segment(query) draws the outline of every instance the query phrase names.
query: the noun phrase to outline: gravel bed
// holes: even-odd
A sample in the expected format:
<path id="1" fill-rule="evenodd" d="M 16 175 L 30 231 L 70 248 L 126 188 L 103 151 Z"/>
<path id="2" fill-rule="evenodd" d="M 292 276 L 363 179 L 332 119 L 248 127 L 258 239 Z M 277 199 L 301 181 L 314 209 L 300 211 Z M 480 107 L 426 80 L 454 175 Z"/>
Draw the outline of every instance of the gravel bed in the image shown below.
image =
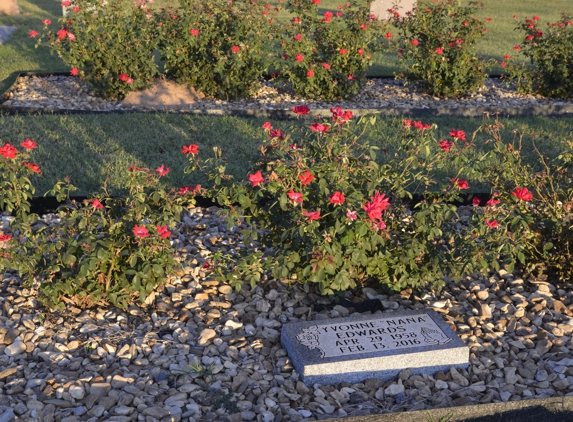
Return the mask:
<path id="1" fill-rule="evenodd" d="M 243 245 L 235 227 L 228 230 L 216 207 L 194 208 L 186 211 L 171 238 L 176 255 L 183 269 L 147 300 L 149 307 L 131 306 L 127 312 L 112 307 L 83 310 L 69 305 L 65 311 L 49 313 L 38 304 L 36 290 L 24 288 L 15 274 L 6 273 L 0 284 L 0 420 L 61 422 L 92 421 L 234 421 L 303 421 L 527 399 L 573 395 L 573 293 L 541 280 L 526 280 L 502 270 L 489 276 L 470 276 L 458 283 L 449 280 L 440 295 L 429 291 L 418 294 L 408 290 L 394 295 L 384 295 L 372 285 L 345 294 L 347 299 L 355 303 L 368 299 L 380 300 L 385 312 L 426 309 L 437 310 L 470 348 L 469 370 L 452 370 L 431 376 L 413 376 L 407 368 L 392 380 L 367 379 L 364 383 L 304 386 L 279 341 L 281 326 L 292 321 L 328 319 L 358 315 L 353 309 L 335 305 L 316 313 L 315 305 L 329 305 L 329 301 L 298 285 L 291 288 L 268 278 L 251 290 L 247 285 L 240 293 L 213 279 L 204 264 L 215 250 L 221 249 L 231 254 L 243 248 L 257 248 L 257 244 Z M 0 232 L 9 232 L 9 216 L 1 219 Z M 55 220 L 54 214 L 41 217 L 47 225 Z"/>
<path id="2" fill-rule="evenodd" d="M 371 79 L 356 98 L 351 101 L 342 101 L 335 104 L 347 109 L 379 109 L 392 108 L 396 109 L 465 108 L 520 108 L 538 106 L 573 106 L 573 99 L 562 100 L 550 99 L 538 96 L 517 94 L 514 89 L 506 87 L 505 82 L 498 79 L 488 79 L 477 94 L 457 99 L 442 99 L 425 94 L 410 86 L 404 86 L 403 81 L 391 79 Z M 124 107 L 120 101 L 108 101 L 97 97 L 77 78 L 68 76 L 32 77 L 23 76 L 19 78 L 13 91 L 8 94 L 3 106 L 102 111 L 147 109 L 151 108 L 134 106 Z M 260 88 L 253 99 L 232 101 L 212 100 L 202 99 L 178 108 L 170 106 L 170 110 L 287 110 L 296 105 L 305 104 L 312 109 L 329 109 L 334 104 L 318 101 L 300 99 L 286 86 L 269 82 L 260 82 Z"/>

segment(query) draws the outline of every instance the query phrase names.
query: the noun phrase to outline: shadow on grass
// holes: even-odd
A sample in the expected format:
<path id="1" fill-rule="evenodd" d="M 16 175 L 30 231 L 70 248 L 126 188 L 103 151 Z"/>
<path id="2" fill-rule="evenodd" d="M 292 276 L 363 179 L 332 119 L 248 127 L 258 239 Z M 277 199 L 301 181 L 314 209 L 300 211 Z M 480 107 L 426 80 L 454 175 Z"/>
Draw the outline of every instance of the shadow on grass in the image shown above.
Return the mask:
<path id="1" fill-rule="evenodd" d="M 525 408 L 508 411 L 501 413 L 497 413 L 493 415 L 479 417 L 468 419 L 464 419 L 464 422 L 569 422 L 573 421 L 573 411 L 556 411 L 554 412 L 542 406 L 534 406 Z"/>

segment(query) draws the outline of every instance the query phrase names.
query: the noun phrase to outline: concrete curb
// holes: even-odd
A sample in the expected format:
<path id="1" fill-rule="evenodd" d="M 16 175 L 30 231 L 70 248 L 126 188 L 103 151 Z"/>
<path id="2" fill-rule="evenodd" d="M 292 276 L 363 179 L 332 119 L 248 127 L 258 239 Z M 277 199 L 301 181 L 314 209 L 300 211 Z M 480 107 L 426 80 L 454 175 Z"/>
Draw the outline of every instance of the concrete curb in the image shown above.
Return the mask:
<path id="1" fill-rule="evenodd" d="M 436 422 L 440 421 L 455 422 L 469 421 L 482 422 L 519 422 L 532 421 L 541 422 L 564 421 L 573 421 L 573 397 L 569 396 L 559 397 L 517 401 L 435 409 L 374 415 L 359 417 L 353 417 L 338 419 L 330 419 L 326 421 L 363 422 Z M 540 413 L 544 414 L 540 420 Z"/>
<path id="2" fill-rule="evenodd" d="M 374 115 L 382 117 L 411 117 L 415 118 L 430 117 L 461 117 L 474 118 L 486 115 L 499 115 L 499 117 L 543 117 L 573 116 L 573 105 L 551 105 L 549 106 L 515 108 L 503 107 L 499 108 L 493 107 L 465 108 L 395 108 L 373 109 L 350 109 L 355 116 Z M 215 109 L 169 110 L 171 109 L 145 110 L 127 110 L 97 111 L 62 109 L 16 107 L 4 106 L 0 103 L 0 112 L 11 115 L 16 114 L 111 114 L 135 113 L 148 114 L 162 113 L 199 115 L 204 116 L 226 116 L 247 117 L 278 120 L 287 120 L 294 119 L 298 116 L 289 110 L 227 109 L 228 110 Z M 68 73 L 19 72 L 17 76 L 68 76 Z M 310 116 L 330 116 L 330 109 L 311 109 Z M 16 80 L 0 97 L 0 102 L 5 101 L 7 94 L 15 88 Z"/>

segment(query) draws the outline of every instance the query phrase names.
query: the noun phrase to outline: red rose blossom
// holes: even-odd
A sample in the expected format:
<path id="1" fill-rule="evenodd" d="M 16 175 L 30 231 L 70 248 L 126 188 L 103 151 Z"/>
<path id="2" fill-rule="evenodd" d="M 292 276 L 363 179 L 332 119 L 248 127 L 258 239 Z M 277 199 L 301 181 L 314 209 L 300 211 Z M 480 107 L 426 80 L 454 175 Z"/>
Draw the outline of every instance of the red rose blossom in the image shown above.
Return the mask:
<path id="1" fill-rule="evenodd" d="M 255 187 L 262 183 L 264 183 L 264 179 L 262 175 L 260 170 L 253 174 L 248 175 L 248 178 L 250 182 L 251 182 L 253 187 Z"/>
<path id="2" fill-rule="evenodd" d="M 472 201 L 472 204 L 475 206 L 479 206 L 481 202 L 480 198 L 474 197 Z"/>
<path id="3" fill-rule="evenodd" d="M 158 234 L 160 237 L 160 238 L 164 239 L 168 238 L 171 234 L 172 233 L 168 230 L 168 226 L 167 225 L 163 226 L 161 226 L 158 224 L 157 223 L 156 227 Z"/>
<path id="4" fill-rule="evenodd" d="M 197 29 L 191 29 L 190 32 L 191 35 L 197 37 L 199 34 L 199 30 Z"/>
<path id="5" fill-rule="evenodd" d="M 532 193 L 529 191 L 527 187 L 521 188 L 516 186 L 516 190 L 511 194 L 514 196 L 518 199 L 522 201 L 530 201 L 534 198 L 533 197 Z"/>
<path id="6" fill-rule="evenodd" d="M 294 113 L 300 116 L 301 115 L 308 115 L 310 111 L 310 110 L 307 106 L 301 105 L 297 106 L 296 106 L 291 109 Z"/>
<path id="7" fill-rule="evenodd" d="M 298 192 L 296 192 L 291 189 L 287 194 L 288 198 L 292 201 L 296 203 L 302 203 L 303 201 L 303 194 Z"/>
<path id="8" fill-rule="evenodd" d="M 323 123 L 312 123 L 309 128 L 310 128 L 311 131 L 316 132 L 325 133 L 329 131 L 330 127 L 330 126 L 322 124 Z"/>
<path id="9" fill-rule="evenodd" d="M 270 133 L 270 138 L 277 138 L 281 140 L 285 139 L 284 138 L 284 133 L 279 129 L 275 129 L 277 130 L 271 130 Z"/>
<path id="10" fill-rule="evenodd" d="M 466 180 L 454 178 L 453 180 L 452 178 L 452 182 L 461 190 L 469 189 L 469 185 L 467 181 Z"/>
<path id="11" fill-rule="evenodd" d="M 304 172 L 298 175 L 299 180 L 303 183 L 302 184 L 306 186 L 314 180 L 314 175 L 307 170 L 307 171 Z"/>
<path id="12" fill-rule="evenodd" d="M 345 198 L 344 194 L 338 191 L 336 191 L 330 196 L 329 201 L 332 204 L 342 204 L 345 202 Z"/>
<path id="13" fill-rule="evenodd" d="M 4 235 L 0 235 L 0 242 L 6 242 L 12 239 L 12 236 L 8 234 L 2 234 Z"/>
<path id="14" fill-rule="evenodd" d="M 161 166 L 156 169 L 156 172 L 160 175 L 158 176 L 163 176 L 169 173 L 170 172 L 170 168 L 164 166 L 164 164 L 161 165 Z"/>
<path id="15" fill-rule="evenodd" d="M 272 130 L 273 128 L 270 122 L 266 122 L 261 126 L 266 130 Z"/>
<path id="16" fill-rule="evenodd" d="M 57 37 L 60 39 L 65 39 L 67 36 L 67 31 L 65 30 L 61 29 L 57 31 Z"/>
<path id="17" fill-rule="evenodd" d="M 446 140 L 441 140 L 440 142 L 439 140 L 439 145 L 442 150 L 446 152 L 449 152 L 451 148 L 454 144 L 453 142 L 450 142 Z"/>
<path id="18" fill-rule="evenodd" d="M 486 219 L 485 221 L 486 225 L 490 227 L 491 228 L 497 228 L 499 225 L 497 221 L 495 219 L 493 220 Z"/>
<path id="19" fill-rule="evenodd" d="M 22 141 L 20 145 L 24 148 L 27 149 L 36 149 L 37 147 L 36 143 L 29 138 L 23 141 Z"/>
<path id="20" fill-rule="evenodd" d="M 190 154 L 197 155 L 199 151 L 198 150 L 198 145 L 194 144 L 190 144 L 192 145 L 184 146 L 181 151 L 184 154 Z"/>
<path id="21" fill-rule="evenodd" d="M 96 209 L 100 210 L 104 208 L 102 203 L 97 199 L 92 199 L 91 201 L 91 205 Z"/>
<path id="22" fill-rule="evenodd" d="M 307 77 L 311 78 L 315 75 L 314 74 L 313 70 L 309 69 L 307 72 Z"/>
<path id="23" fill-rule="evenodd" d="M 324 63 L 324 61 L 322 64 L 323 68 L 328 69 L 332 68 L 331 67 L 328 63 Z"/>
<path id="24" fill-rule="evenodd" d="M 72 76 L 77 76 L 77 75 L 79 71 L 77 67 L 75 67 L 71 69 L 70 74 Z"/>
<path id="25" fill-rule="evenodd" d="M 492 198 L 486 202 L 486 205 L 489 206 L 494 206 L 500 203 L 500 200 Z"/>
<path id="26" fill-rule="evenodd" d="M 353 115 L 352 111 L 349 110 L 343 111 L 341 107 L 339 106 L 335 108 L 337 109 L 331 108 L 330 109 L 330 110 L 332 114 L 332 120 L 333 122 L 337 122 L 339 124 L 343 124 L 352 119 Z"/>
<path id="27" fill-rule="evenodd" d="M 413 124 L 414 127 L 419 130 L 425 130 L 431 128 L 431 125 L 429 124 L 424 124 L 423 122 L 419 121 L 415 121 Z"/>
<path id="28" fill-rule="evenodd" d="M 33 30 L 29 32 L 29 36 L 30 38 L 34 38 L 38 36 L 40 34 L 35 30 Z"/>
<path id="29" fill-rule="evenodd" d="M 451 137 L 453 137 L 459 139 L 463 141 L 466 141 L 466 135 L 464 131 L 462 130 L 458 130 L 452 129 L 450 133 L 449 133 Z"/>
<path id="30" fill-rule="evenodd" d="M 311 221 L 320 219 L 320 211 L 310 212 L 303 210 L 302 213 Z"/>
<path id="31" fill-rule="evenodd" d="M 300 62 L 304 61 L 304 56 L 300 54 L 296 54 L 295 56 L 295 60 L 298 62 Z"/>
<path id="32" fill-rule="evenodd" d="M 417 46 L 419 45 L 419 41 L 417 39 L 413 39 L 411 42 L 412 45 Z"/>
<path id="33" fill-rule="evenodd" d="M 41 173 L 40 167 L 36 164 L 29 163 L 25 162 L 24 165 L 25 166 L 29 168 L 35 173 Z"/>
<path id="34" fill-rule="evenodd" d="M 17 152 L 18 152 L 16 148 L 7 142 L 1 149 L 0 147 L 0 155 L 1 155 L 5 158 L 13 159 L 16 158 Z"/>
<path id="35" fill-rule="evenodd" d="M 232 46 L 231 49 L 233 53 L 238 53 L 240 50 L 241 49 L 237 46 Z"/>
<path id="36" fill-rule="evenodd" d="M 129 78 L 129 76 L 127 74 L 123 73 L 119 76 L 119 80 L 123 82 L 126 82 Z"/>
<path id="37" fill-rule="evenodd" d="M 45 25 L 51 25 L 52 21 L 48 19 L 44 19 L 43 21 L 42 19 L 42 23 Z"/>
<path id="38" fill-rule="evenodd" d="M 149 233 L 147 227 L 146 229 L 143 225 L 141 226 L 135 225 L 133 229 L 133 233 L 136 237 L 141 238 L 145 238 L 149 237 Z"/>

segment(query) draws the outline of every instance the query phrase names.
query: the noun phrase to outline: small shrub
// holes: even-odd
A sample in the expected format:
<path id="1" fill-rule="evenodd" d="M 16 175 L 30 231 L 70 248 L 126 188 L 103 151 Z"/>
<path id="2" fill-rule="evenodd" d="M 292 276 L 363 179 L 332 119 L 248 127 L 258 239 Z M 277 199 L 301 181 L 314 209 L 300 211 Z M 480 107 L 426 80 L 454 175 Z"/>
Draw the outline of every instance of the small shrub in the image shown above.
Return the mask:
<path id="1" fill-rule="evenodd" d="M 99 95 L 105 98 L 123 97 L 133 90 L 148 88 L 153 79 L 158 73 L 158 67 L 153 55 L 158 46 L 157 25 L 154 15 L 144 0 L 132 4 L 126 0 L 116 1 L 74 0 L 69 15 L 59 19 L 57 27 L 48 20 L 44 20 L 43 34 L 39 39 L 37 46 L 44 40 L 51 49 L 62 59 L 64 63 L 72 68 L 71 74 L 80 76 Z M 70 6 L 70 1 L 65 0 L 61 4 Z M 40 35 L 35 31 L 31 31 L 30 36 Z"/>
<path id="2" fill-rule="evenodd" d="M 392 21 L 400 33 L 400 58 L 406 73 L 405 77 L 421 85 L 429 94 L 442 97 L 455 97 L 474 92 L 484 84 L 487 64 L 478 58 L 475 51 L 475 43 L 486 31 L 484 22 L 474 15 L 481 5 L 472 1 L 466 6 L 461 6 L 457 0 L 447 0 L 442 2 L 423 1 L 406 16 L 400 17 L 399 13 L 395 11 Z"/>
<path id="3" fill-rule="evenodd" d="M 573 189 L 571 182 L 573 175 L 573 145 L 568 140 L 564 145 L 565 149 L 563 153 L 553 158 L 548 157 L 534 145 L 534 149 L 537 160 L 532 164 L 526 164 L 523 159 L 524 149 L 521 136 L 513 143 L 507 144 L 501 141 L 499 134 L 500 122 L 487 128 L 494 138 L 494 148 L 492 152 L 498 156 L 500 165 L 488 168 L 485 173 L 485 179 L 492 187 L 492 199 L 483 207 L 483 212 L 475 215 L 471 225 L 481 240 L 479 247 L 475 252 L 476 261 L 489 255 L 489 260 L 503 258 L 510 272 L 517 264 L 527 273 L 541 274 L 545 273 L 555 276 L 562 281 L 570 281 L 573 274 Z"/>
<path id="4" fill-rule="evenodd" d="M 161 54 L 167 74 L 173 76 L 180 84 L 186 84 L 199 90 L 207 96 L 226 99 L 249 97 L 255 92 L 259 80 L 267 69 L 270 54 L 274 22 L 273 14 L 276 10 L 267 5 L 258 2 L 215 0 L 204 1 L 194 0 L 182 0 L 180 9 L 166 10 L 161 16 Z"/>
<path id="5" fill-rule="evenodd" d="M 162 166 L 153 173 L 147 169 L 130 168 L 128 193 L 121 198 L 108 196 L 105 192 L 81 203 L 69 200 L 69 195 L 75 188 L 67 182 L 59 182 L 50 193 L 66 203 L 58 208 L 58 223 L 29 232 L 27 239 L 22 239 L 15 252 L 11 267 L 19 272 L 30 286 L 37 276 L 43 280 L 40 287 L 40 300 L 51 308 L 61 308 L 66 303 L 73 303 L 77 306 L 88 307 L 98 304 L 110 303 L 125 309 L 135 299 L 142 301 L 172 273 L 177 264 L 170 243 L 170 231 L 179 217 L 184 203 L 192 199 L 158 188 L 158 178 L 170 170 Z"/>
<path id="6" fill-rule="evenodd" d="M 329 101 L 350 98 L 358 93 L 366 82 L 366 71 L 372 63 L 372 58 L 380 32 L 380 23 L 370 17 L 368 1 L 359 3 L 353 0 L 333 11 L 327 11 L 321 16 L 318 12 L 319 0 L 287 0 L 287 9 L 293 16 L 291 22 L 286 25 L 282 42 L 279 67 L 281 77 L 289 81 L 297 94 L 304 98 L 319 99 Z"/>
<path id="7" fill-rule="evenodd" d="M 268 256 L 257 251 L 226 261 L 219 259 L 216 269 L 221 277 L 238 288 L 247 280 L 256 285 L 264 271 L 270 269 L 277 280 L 290 283 L 314 283 L 322 293 L 328 294 L 349 289 L 374 278 L 395 291 L 406 287 L 439 286 L 444 273 L 459 274 L 466 263 L 458 259 L 459 251 L 447 244 L 457 225 L 456 207 L 451 203 L 468 184 L 459 178 L 445 181 L 442 191 L 435 192 L 430 189 L 436 182 L 430 174 L 447 160 L 456 160 L 463 168 L 470 145 L 462 131 L 455 131 L 453 140 L 439 142 L 433 138 L 431 125 L 420 122 L 404 121 L 402 145 L 396 153 L 385 155 L 380 165 L 376 160 L 376 149 L 360 137 L 376 119 L 363 117 L 356 126 L 352 121 L 352 112 L 332 108 L 332 122 L 302 124 L 286 134 L 268 123 L 264 125 L 268 138 L 261 147 L 259 161 L 242 184 L 234 182 L 225 175 L 225 165 L 217 151 L 216 157 L 204 164 L 215 184 L 211 194 L 223 206 L 229 207 L 229 222 L 239 224 L 247 242 L 262 230 L 268 233 L 260 239 L 263 247 L 276 251 Z M 424 199 L 412 210 L 410 201 L 414 192 L 423 193 Z M 300 106 L 292 110 L 300 114 L 308 113 L 308 108 Z M 291 134 L 300 136 L 300 140 L 291 138 Z"/>
<path id="8" fill-rule="evenodd" d="M 519 24 L 516 29 L 521 30 L 525 33 L 524 40 L 513 49 L 528 58 L 534 67 L 515 64 L 511 54 L 506 55 L 502 66 L 506 66 L 508 83 L 515 83 L 519 92 L 524 93 L 536 92 L 545 96 L 567 98 L 573 93 L 573 16 L 569 13 L 564 13 L 559 21 L 555 23 L 548 22 L 546 27 L 538 27 L 539 17 L 535 16 Z"/>
<path id="9" fill-rule="evenodd" d="M 9 143 L 4 143 L 0 148 L 0 211 L 6 211 L 14 214 L 15 218 L 10 221 L 11 228 L 10 233 L 0 232 L 0 275 L 5 273 L 13 264 L 18 242 L 25 238 L 30 232 L 30 226 L 38 219 L 36 215 L 30 214 L 31 200 L 36 191 L 29 177 L 42 172 L 39 166 L 29 162 L 31 155 L 31 151 L 37 147 L 36 143 L 29 138 L 20 143 L 21 150 Z"/>

